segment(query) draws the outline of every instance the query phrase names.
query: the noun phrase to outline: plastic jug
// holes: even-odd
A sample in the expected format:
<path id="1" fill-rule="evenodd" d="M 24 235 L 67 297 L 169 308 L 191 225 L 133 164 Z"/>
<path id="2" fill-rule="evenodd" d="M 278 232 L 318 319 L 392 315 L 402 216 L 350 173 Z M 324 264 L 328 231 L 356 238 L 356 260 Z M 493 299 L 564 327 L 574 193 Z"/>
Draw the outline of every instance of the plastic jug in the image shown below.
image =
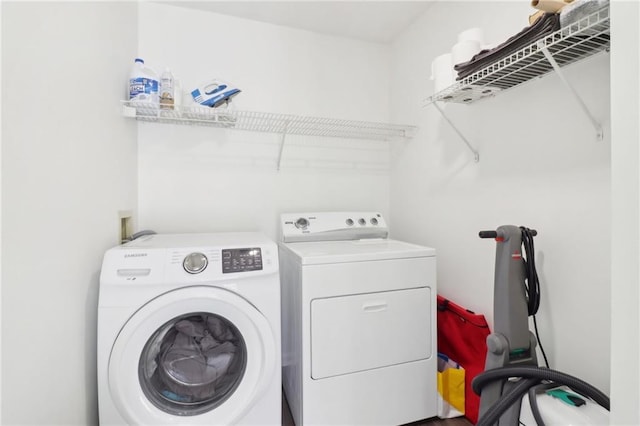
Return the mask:
<path id="1" fill-rule="evenodd" d="M 158 104 L 159 100 L 159 83 L 157 75 L 153 70 L 144 64 L 144 60 L 140 58 L 136 58 L 129 77 L 128 94 L 128 99 L 132 101 Z"/>

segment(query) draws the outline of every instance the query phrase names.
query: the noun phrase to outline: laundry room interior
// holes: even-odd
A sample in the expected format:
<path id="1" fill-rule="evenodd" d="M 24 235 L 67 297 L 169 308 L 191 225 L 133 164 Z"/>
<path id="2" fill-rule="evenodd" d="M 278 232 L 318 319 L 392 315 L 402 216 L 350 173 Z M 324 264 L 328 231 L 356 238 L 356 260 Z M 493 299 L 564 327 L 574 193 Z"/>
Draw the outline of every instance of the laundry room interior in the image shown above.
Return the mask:
<path id="1" fill-rule="evenodd" d="M 433 60 L 451 50 L 461 31 L 481 27 L 487 45 L 497 46 L 529 25 L 529 16 L 536 12 L 529 0 L 495 1 L 296 1 L 224 2 L 212 1 L 0 2 L 2 130 L 0 423 L 8 424 L 98 425 L 97 334 L 101 266 L 105 252 L 121 243 L 122 232 L 152 230 L 159 234 L 259 231 L 278 244 L 282 240 L 281 215 L 296 212 L 378 212 L 387 224 L 390 238 L 432 248 L 437 252 L 437 294 L 485 317 L 493 327 L 496 242 L 478 237 L 478 232 L 510 224 L 535 229 L 535 257 L 542 295 L 536 324 L 551 367 L 588 381 L 611 398 L 610 424 L 640 424 L 640 317 L 638 313 L 640 262 L 640 83 L 640 2 L 610 0 L 610 48 L 595 54 L 472 104 L 434 101 Z M 233 111 L 399 125 L 403 133 L 394 137 L 325 136 L 171 123 L 143 122 L 127 115 L 123 106 L 130 70 L 136 57 L 160 73 L 168 67 L 186 95 L 201 82 L 218 78 L 242 90 L 225 106 Z M 402 26 L 392 27 L 392 18 L 403 16 Z"/>

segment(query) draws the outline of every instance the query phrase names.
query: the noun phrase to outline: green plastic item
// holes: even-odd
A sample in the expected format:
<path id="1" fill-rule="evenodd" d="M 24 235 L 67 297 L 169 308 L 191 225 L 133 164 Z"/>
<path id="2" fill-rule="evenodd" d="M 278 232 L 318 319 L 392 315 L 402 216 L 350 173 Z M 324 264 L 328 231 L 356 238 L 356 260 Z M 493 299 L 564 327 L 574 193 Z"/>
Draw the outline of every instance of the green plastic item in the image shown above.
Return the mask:
<path id="1" fill-rule="evenodd" d="M 554 389 L 546 391 L 546 393 L 551 396 L 559 399 L 565 403 L 572 406 L 578 407 L 586 404 L 585 399 L 576 394 L 566 391 L 562 389 Z"/>

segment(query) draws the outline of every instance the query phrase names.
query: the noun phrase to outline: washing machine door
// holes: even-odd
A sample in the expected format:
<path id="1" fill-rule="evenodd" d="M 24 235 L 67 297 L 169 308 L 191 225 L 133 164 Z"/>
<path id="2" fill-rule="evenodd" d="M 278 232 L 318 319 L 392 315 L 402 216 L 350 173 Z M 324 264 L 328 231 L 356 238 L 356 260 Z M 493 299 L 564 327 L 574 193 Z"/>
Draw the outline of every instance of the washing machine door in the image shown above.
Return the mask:
<path id="1" fill-rule="evenodd" d="M 113 400 L 122 417 L 130 424 L 207 424 L 230 425 L 238 421 L 264 392 L 278 367 L 273 332 L 266 318 L 247 300 L 228 290 L 207 286 L 199 286 L 178 289 L 161 295 L 140 308 L 122 328 L 113 346 L 109 361 L 109 389 Z"/>

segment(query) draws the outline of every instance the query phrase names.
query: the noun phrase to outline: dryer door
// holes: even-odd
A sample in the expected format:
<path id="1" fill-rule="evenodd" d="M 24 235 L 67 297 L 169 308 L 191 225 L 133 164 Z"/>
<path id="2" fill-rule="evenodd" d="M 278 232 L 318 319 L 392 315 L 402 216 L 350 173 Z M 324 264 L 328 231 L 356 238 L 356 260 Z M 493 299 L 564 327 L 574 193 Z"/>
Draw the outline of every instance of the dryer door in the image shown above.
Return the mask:
<path id="1" fill-rule="evenodd" d="M 273 332 L 267 320 L 254 306 L 238 295 L 225 289 L 207 286 L 198 286 L 179 289 L 163 294 L 147 303 L 133 315 L 121 330 L 112 349 L 109 361 L 109 388 L 113 399 L 121 415 L 129 424 L 212 424 L 229 425 L 242 418 L 254 401 L 262 395 L 278 367 Z"/>

